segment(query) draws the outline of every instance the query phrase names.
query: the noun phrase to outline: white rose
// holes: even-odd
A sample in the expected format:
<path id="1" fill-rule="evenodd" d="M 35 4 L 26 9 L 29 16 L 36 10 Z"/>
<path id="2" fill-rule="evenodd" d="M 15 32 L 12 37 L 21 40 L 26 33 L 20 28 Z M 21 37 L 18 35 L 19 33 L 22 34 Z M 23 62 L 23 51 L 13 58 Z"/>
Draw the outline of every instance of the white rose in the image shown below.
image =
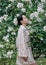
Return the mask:
<path id="1" fill-rule="evenodd" d="M 38 7 L 37 11 L 41 13 L 44 13 L 44 10 L 40 7 Z"/>
<path id="2" fill-rule="evenodd" d="M 26 9 L 24 8 L 21 9 L 22 12 L 26 12 Z"/>
<path id="3" fill-rule="evenodd" d="M 33 15 L 34 13 L 34 17 L 38 17 L 39 13 L 40 12 L 34 12 Z"/>
<path id="4" fill-rule="evenodd" d="M 30 19 L 33 19 L 34 18 L 34 14 L 32 12 L 30 15 Z"/>
<path id="5" fill-rule="evenodd" d="M 13 5 L 9 4 L 8 7 L 9 8 Z"/>
<path id="6" fill-rule="evenodd" d="M 0 12 L 2 10 L 0 7 Z"/>
<path id="7" fill-rule="evenodd" d="M 43 8 L 43 3 L 40 3 L 36 6 L 42 8 Z"/>
<path id="8" fill-rule="evenodd" d="M 36 20 L 39 22 L 42 22 L 42 19 L 38 17 L 37 18 Z"/>
<path id="9" fill-rule="evenodd" d="M 14 48 L 15 45 L 13 44 L 12 43 L 11 48 Z"/>
<path id="10" fill-rule="evenodd" d="M 0 60 L 2 58 L 0 55 Z"/>
<path id="11" fill-rule="evenodd" d="M 43 31 L 46 31 L 46 24 L 43 28 Z"/>
<path id="12" fill-rule="evenodd" d="M 31 1 L 29 7 L 30 9 L 33 5 Z"/>
<path id="13" fill-rule="evenodd" d="M 10 59 L 11 58 L 13 53 L 13 50 L 9 51 L 8 50 L 7 55 Z"/>
<path id="14" fill-rule="evenodd" d="M 7 37 L 3 37 L 3 41 L 4 40 L 7 42 L 9 42 L 9 39 Z"/>
<path id="15" fill-rule="evenodd" d="M 43 37 L 40 37 L 40 40 L 43 40 Z"/>
<path id="16" fill-rule="evenodd" d="M 16 14 L 16 16 L 19 16 L 19 14 Z"/>
<path id="17" fill-rule="evenodd" d="M 7 7 L 6 5 L 6 9 L 10 8 L 12 5 L 10 3 Z"/>
<path id="18" fill-rule="evenodd" d="M 8 15 L 6 14 L 5 15 L 4 13 L 3 18 L 6 22 L 8 19 Z"/>
<path id="19" fill-rule="evenodd" d="M 41 2 L 45 3 L 46 1 L 46 0 L 41 0 Z"/>
<path id="20" fill-rule="evenodd" d="M 9 51 L 8 50 L 7 55 L 9 55 L 13 54 L 13 50 Z"/>
<path id="21" fill-rule="evenodd" d="M 46 55 L 42 54 L 41 53 L 40 57 L 44 57 Z M 41 60 L 40 62 L 42 62 Z"/>
<path id="22" fill-rule="evenodd" d="M 1 15 L 0 20 L 1 23 L 3 21 L 3 17 Z"/>
<path id="23" fill-rule="evenodd" d="M 33 19 L 35 16 L 37 18 L 39 14 L 39 12 L 34 12 L 30 14 L 30 19 Z"/>
<path id="24" fill-rule="evenodd" d="M 7 32 L 9 32 L 13 31 L 13 27 L 8 27 Z"/>
<path id="25" fill-rule="evenodd" d="M 14 32 L 10 33 L 13 35 L 16 35 L 16 33 Z"/>
<path id="26" fill-rule="evenodd" d="M 4 48 L 4 45 L 0 44 L 0 48 Z"/>
<path id="27" fill-rule="evenodd" d="M 23 8 L 23 3 L 18 3 L 17 6 L 19 8 Z"/>
<path id="28" fill-rule="evenodd" d="M 13 22 L 15 26 L 16 24 L 17 26 L 18 20 L 17 22 L 17 18 L 14 18 Z"/>
<path id="29" fill-rule="evenodd" d="M 8 33 L 5 37 L 4 35 L 2 39 L 7 42 L 9 42 L 9 38 L 8 40 L 9 35 Z"/>
<path id="30" fill-rule="evenodd" d="M 45 15 L 46 17 L 46 12 Z"/>

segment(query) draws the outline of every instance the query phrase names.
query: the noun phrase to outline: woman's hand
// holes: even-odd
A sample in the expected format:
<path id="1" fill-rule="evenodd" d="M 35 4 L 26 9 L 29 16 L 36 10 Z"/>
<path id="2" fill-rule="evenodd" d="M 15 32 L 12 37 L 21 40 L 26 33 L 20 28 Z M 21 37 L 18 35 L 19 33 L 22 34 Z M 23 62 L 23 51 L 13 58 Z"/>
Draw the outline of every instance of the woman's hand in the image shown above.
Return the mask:
<path id="1" fill-rule="evenodd" d="M 28 59 L 28 57 L 22 57 L 20 58 L 26 62 Z"/>

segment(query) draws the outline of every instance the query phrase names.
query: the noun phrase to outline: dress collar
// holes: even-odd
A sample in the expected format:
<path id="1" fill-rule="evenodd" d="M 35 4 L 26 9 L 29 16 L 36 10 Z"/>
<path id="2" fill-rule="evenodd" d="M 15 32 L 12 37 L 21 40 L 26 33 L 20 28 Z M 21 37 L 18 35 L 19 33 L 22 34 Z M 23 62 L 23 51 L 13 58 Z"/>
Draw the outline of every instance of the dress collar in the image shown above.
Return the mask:
<path id="1" fill-rule="evenodd" d="M 26 28 L 26 26 L 22 25 L 19 26 Z"/>

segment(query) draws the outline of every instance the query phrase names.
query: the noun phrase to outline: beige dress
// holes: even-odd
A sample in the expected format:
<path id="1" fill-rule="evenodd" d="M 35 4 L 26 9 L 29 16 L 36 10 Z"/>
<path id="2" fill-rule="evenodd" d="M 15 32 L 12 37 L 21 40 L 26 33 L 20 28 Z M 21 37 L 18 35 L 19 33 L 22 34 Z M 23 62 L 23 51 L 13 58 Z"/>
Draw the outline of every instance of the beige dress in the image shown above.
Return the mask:
<path id="1" fill-rule="evenodd" d="M 18 34 L 16 40 L 16 45 L 18 52 L 17 50 L 17 54 L 16 65 L 29 65 L 33 63 L 35 63 L 35 61 L 33 57 L 31 47 L 28 46 L 28 43 L 30 39 L 29 33 L 25 26 L 21 25 L 20 26 L 20 27 L 18 31 Z M 25 61 L 20 58 L 21 57 L 27 57 L 28 55 L 28 61 Z"/>

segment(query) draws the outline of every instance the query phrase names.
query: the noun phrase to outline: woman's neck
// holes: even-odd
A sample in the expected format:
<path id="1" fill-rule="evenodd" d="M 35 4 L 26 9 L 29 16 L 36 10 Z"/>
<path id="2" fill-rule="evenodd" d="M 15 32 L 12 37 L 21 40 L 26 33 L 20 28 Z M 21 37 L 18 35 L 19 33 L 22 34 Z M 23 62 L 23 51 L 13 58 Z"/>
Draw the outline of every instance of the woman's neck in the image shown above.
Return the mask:
<path id="1" fill-rule="evenodd" d="M 25 27 L 26 27 L 26 24 L 21 24 Z"/>

